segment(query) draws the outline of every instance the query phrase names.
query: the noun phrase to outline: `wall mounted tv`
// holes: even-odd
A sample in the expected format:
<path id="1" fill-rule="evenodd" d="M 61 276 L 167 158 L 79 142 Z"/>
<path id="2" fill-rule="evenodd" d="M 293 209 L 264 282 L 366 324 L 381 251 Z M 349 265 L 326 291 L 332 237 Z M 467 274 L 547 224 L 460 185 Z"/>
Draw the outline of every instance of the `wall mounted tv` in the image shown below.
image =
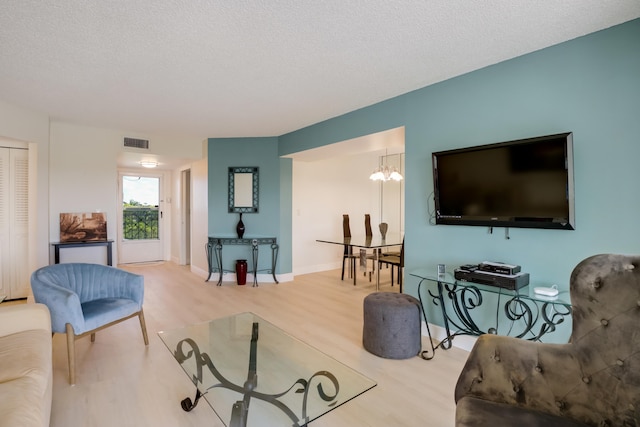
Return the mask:
<path id="1" fill-rule="evenodd" d="M 432 153 L 435 203 L 435 224 L 556 229 L 573 230 L 575 225 L 574 214 L 573 160 L 572 132 Z"/>

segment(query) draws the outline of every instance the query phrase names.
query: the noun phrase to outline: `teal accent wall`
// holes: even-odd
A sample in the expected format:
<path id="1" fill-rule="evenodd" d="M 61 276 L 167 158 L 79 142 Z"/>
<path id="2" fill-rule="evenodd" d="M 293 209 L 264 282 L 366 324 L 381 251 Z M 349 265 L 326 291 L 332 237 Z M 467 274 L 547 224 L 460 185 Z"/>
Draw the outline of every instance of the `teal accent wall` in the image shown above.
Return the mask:
<path id="1" fill-rule="evenodd" d="M 434 268 L 439 263 L 446 263 L 450 270 L 461 264 L 492 260 L 518 264 L 531 274 L 533 282 L 567 289 L 571 270 L 584 257 L 603 252 L 640 253 L 640 229 L 637 218 L 640 211 L 640 193 L 633 185 L 639 181 L 640 137 L 640 20 L 634 21 L 457 77 L 280 137 L 279 151 L 281 155 L 399 126 L 405 126 L 406 177 L 405 182 L 406 215 L 405 268 L 407 272 L 420 267 Z M 574 132 L 576 231 L 510 229 L 510 240 L 505 239 L 504 229 L 495 229 L 491 235 L 485 227 L 430 225 L 433 208 L 433 181 L 431 173 L 431 153 L 435 151 L 549 134 L 566 131 Z M 417 295 L 418 280 L 407 276 L 405 292 Z M 430 311 L 430 321 L 442 324 L 437 312 Z M 563 333 L 567 336 L 570 322 L 566 322 Z"/>
<path id="2" fill-rule="evenodd" d="M 405 151 L 406 155 L 405 196 L 406 210 L 405 271 L 409 273 L 419 267 L 434 268 L 439 263 L 445 263 L 450 270 L 462 264 L 491 260 L 518 264 L 531 275 L 533 284 L 556 285 L 567 290 L 571 271 L 580 260 L 597 253 L 640 253 L 639 225 L 640 195 L 635 184 L 640 181 L 640 52 L 640 19 L 488 67 L 274 138 L 232 140 L 266 144 L 273 159 L 265 159 L 240 145 L 228 145 L 228 140 L 210 140 L 210 179 L 222 179 L 226 195 L 226 179 L 218 177 L 217 166 L 258 165 L 258 159 L 269 164 L 274 174 L 282 174 L 279 188 L 274 177 L 274 194 L 281 190 L 283 199 L 258 223 L 291 228 L 290 195 L 283 196 L 290 187 L 290 168 L 283 170 L 276 157 L 401 126 L 405 126 Z M 491 235 L 486 227 L 432 225 L 433 197 L 431 152 L 556 133 L 574 132 L 574 167 L 576 231 L 510 229 L 510 240 L 505 239 L 504 229 L 495 229 Z M 217 210 L 210 212 L 210 230 L 233 227 L 234 220 L 217 213 L 218 186 L 210 185 L 210 204 Z M 405 292 L 417 296 L 418 280 L 406 275 Z M 565 322 L 559 333 L 548 341 L 564 341 L 570 330 L 570 322 Z M 439 314 L 430 309 L 427 313 L 431 322 L 442 324 Z M 211 147 L 222 142 L 223 151 Z M 240 152 L 249 153 L 245 162 Z M 230 159 L 215 156 L 230 155 Z"/>
<path id="3" fill-rule="evenodd" d="M 244 237 L 276 237 L 281 240 L 281 169 L 278 154 L 278 140 L 275 136 L 263 138 L 209 138 L 208 143 L 209 212 L 208 227 L 208 236 L 217 235 L 235 237 L 239 214 L 228 213 L 228 167 L 259 167 L 259 213 L 243 213 L 243 221 L 246 229 Z M 223 252 L 223 269 L 234 270 L 236 259 L 251 259 L 251 251 L 249 246 L 225 246 Z M 260 246 L 258 269 L 270 268 L 271 254 L 269 246 Z M 288 266 L 288 273 L 291 269 L 291 260 L 283 264 Z M 275 272 L 280 272 L 279 262 Z M 282 263 L 282 256 L 278 259 Z"/>

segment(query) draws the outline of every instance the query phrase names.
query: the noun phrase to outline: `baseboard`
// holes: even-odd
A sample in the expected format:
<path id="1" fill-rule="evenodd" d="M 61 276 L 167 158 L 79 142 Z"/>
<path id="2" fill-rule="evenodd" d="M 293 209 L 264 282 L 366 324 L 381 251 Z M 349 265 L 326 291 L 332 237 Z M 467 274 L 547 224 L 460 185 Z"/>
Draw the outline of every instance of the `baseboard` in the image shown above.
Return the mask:
<path id="1" fill-rule="evenodd" d="M 264 274 L 258 274 L 257 278 L 258 284 L 263 283 L 275 283 L 274 279 L 272 274 L 268 273 Z M 276 277 L 279 283 L 293 281 L 294 276 L 291 272 L 286 274 L 277 274 Z M 232 272 L 223 272 L 222 282 L 237 282 L 236 274 Z M 219 273 L 215 272 L 216 273 L 212 273 L 209 282 L 217 283 L 219 279 Z M 205 279 L 210 275 L 207 271 L 201 270 L 202 274 L 195 272 L 193 266 L 191 271 Z M 252 273 L 247 273 L 246 284 L 252 284 L 254 277 Z"/>
<path id="2" fill-rule="evenodd" d="M 295 276 L 294 275 L 293 273 L 288 273 L 286 274 L 276 274 L 276 276 L 279 282 L 281 283 L 285 282 L 289 282 L 293 281 Z M 260 277 L 260 274 L 258 278 L 260 282 L 261 275 Z M 268 276 L 272 279 L 273 279 L 271 275 Z"/>
<path id="3" fill-rule="evenodd" d="M 190 269 L 191 272 L 196 275 L 206 280 L 209 274 L 208 271 L 200 268 L 191 264 Z"/>
<path id="4" fill-rule="evenodd" d="M 470 351 L 477 340 L 477 336 L 460 335 L 455 337 L 452 341 L 452 345 L 458 348 L 462 349 L 466 351 Z M 447 337 L 445 328 L 440 326 L 429 323 L 429 327 L 431 332 L 432 338 L 435 342 L 440 342 Z M 426 324 L 423 320 L 422 325 L 422 335 L 428 337 L 428 332 L 426 326 Z"/>
<path id="5" fill-rule="evenodd" d="M 334 270 L 341 269 L 341 262 L 334 263 L 315 265 L 305 266 L 301 268 L 295 268 L 294 276 L 295 275 L 311 274 L 315 273 Z"/>

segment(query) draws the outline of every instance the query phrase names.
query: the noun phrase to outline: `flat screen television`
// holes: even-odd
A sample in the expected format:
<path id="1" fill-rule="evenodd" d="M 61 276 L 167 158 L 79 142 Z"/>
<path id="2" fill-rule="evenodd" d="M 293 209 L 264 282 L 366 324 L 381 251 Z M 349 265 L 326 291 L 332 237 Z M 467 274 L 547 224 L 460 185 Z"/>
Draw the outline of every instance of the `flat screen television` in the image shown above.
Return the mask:
<path id="1" fill-rule="evenodd" d="M 432 153 L 435 205 L 435 224 L 556 229 L 573 230 L 575 226 L 574 215 L 573 162 L 572 133 L 558 134 Z"/>

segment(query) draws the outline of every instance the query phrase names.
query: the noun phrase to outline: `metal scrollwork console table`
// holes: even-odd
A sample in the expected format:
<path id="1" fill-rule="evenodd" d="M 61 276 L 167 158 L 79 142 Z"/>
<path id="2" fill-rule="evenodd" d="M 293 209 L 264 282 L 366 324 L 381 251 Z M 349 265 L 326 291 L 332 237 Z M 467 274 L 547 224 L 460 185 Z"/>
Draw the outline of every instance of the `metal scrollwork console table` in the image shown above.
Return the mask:
<path id="1" fill-rule="evenodd" d="M 515 291 L 498 287 L 457 280 L 451 273 L 436 274 L 425 269 L 411 271 L 410 275 L 419 279 L 418 293 L 422 304 L 421 288 L 424 283 L 427 287 L 427 294 L 432 303 L 441 310 L 446 337 L 431 349 L 435 352 L 436 348 L 449 349 L 455 336 L 464 335 L 478 336 L 486 333 L 505 335 L 539 342 L 543 336 L 556 330 L 556 326 L 564 322 L 565 318 L 573 313 L 568 290 L 561 292 L 555 297 L 546 297 L 534 293 L 532 284 Z M 494 319 L 483 319 L 482 325 L 475 315 L 490 294 L 496 299 Z M 428 324 L 423 304 L 422 309 L 425 322 Z M 426 359 L 432 359 L 433 353 L 429 356 L 422 355 Z"/>
<path id="2" fill-rule="evenodd" d="M 219 279 L 216 286 L 221 286 L 224 271 L 232 272 L 232 270 L 223 270 L 222 251 L 224 245 L 250 245 L 252 254 L 252 271 L 250 271 L 253 275 L 253 287 L 258 286 L 257 278 L 258 268 L 258 249 L 260 245 L 270 245 L 272 257 L 270 270 L 263 270 L 271 273 L 275 283 L 278 283 L 275 272 L 279 247 L 276 237 L 235 238 L 233 237 L 209 236 L 206 246 L 209 274 L 206 281 L 210 280 L 212 273 L 219 272 Z"/>

